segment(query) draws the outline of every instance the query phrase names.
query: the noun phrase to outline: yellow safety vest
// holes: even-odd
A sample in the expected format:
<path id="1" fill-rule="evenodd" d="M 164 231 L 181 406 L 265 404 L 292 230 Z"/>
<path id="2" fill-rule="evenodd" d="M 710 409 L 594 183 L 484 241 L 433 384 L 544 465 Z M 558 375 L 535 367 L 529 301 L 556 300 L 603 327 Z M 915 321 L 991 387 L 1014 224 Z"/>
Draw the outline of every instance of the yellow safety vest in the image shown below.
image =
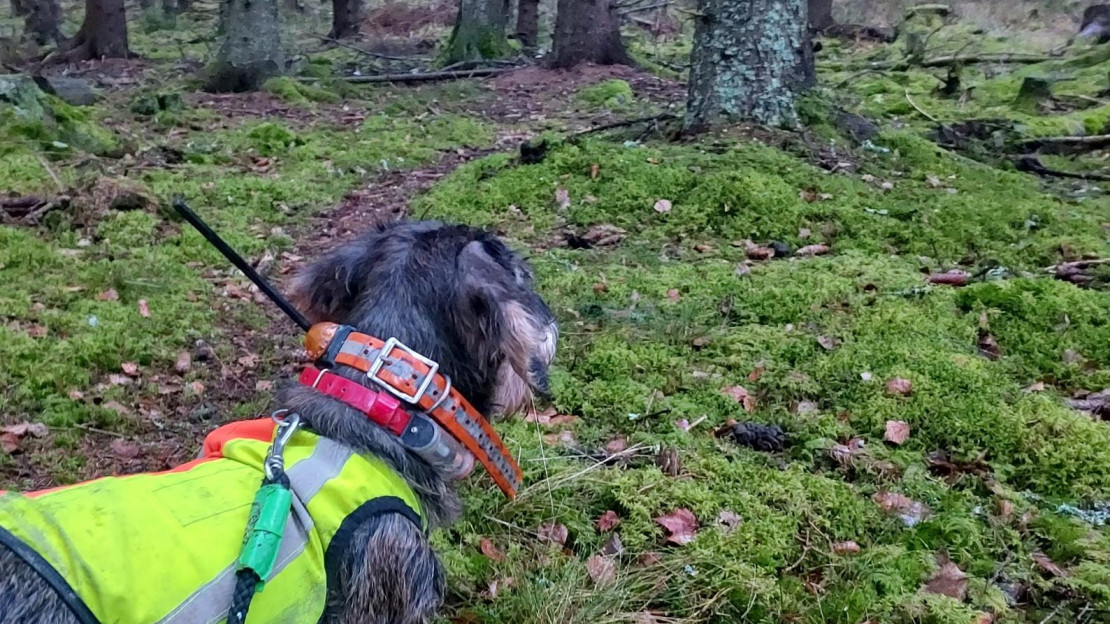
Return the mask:
<path id="1" fill-rule="evenodd" d="M 274 422 L 264 419 L 234 423 L 220 428 L 207 437 L 202 458 L 166 472 L 104 478 L 81 484 L 26 494 L 0 493 L 0 541 L 37 569 L 68 603 L 82 621 L 104 624 L 206 624 L 224 621 L 232 598 L 236 566 L 251 504 L 263 477 L 262 465 L 274 432 Z M 255 595 L 246 623 L 317 623 L 324 612 L 328 580 L 332 582 L 352 533 L 367 518 L 382 512 L 399 512 L 422 526 L 417 495 L 397 473 L 377 458 L 363 456 L 332 440 L 301 430 L 292 437 L 283 454 L 294 497 L 275 567 L 263 591 Z"/>

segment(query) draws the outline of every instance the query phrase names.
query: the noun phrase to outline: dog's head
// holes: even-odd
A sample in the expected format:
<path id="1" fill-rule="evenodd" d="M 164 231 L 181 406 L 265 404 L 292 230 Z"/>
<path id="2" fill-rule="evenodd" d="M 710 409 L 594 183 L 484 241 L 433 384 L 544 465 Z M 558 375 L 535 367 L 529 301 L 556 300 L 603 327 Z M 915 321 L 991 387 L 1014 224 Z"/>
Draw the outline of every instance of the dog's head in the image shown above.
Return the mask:
<path id="1" fill-rule="evenodd" d="M 469 227 L 429 222 L 402 222 L 379 226 L 361 239 L 338 248 L 296 276 L 292 285 L 292 300 L 313 323 L 327 321 L 349 325 L 383 340 L 393 337 L 440 364 L 442 370 L 477 409 L 487 414 L 492 412 L 511 413 L 524 407 L 534 394 L 546 395 L 549 391 L 548 368 L 554 357 L 558 332 L 551 310 L 535 291 L 531 267 L 493 235 Z"/>

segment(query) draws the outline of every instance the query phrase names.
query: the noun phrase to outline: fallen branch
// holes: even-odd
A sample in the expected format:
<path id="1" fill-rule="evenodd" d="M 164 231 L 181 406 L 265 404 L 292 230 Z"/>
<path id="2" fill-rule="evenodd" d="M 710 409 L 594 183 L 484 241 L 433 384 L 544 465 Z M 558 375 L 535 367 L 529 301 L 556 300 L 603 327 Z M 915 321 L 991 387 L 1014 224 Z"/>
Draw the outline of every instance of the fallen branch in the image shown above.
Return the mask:
<path id="1" fill-rule="evenodd" d="M 0 210 L 10 213 L 24 214 L 43 204 L 47 203 L 49 200 L 36 196 L 19 196 L 21 197 L 0 198 Z"/>
<path id="2" fill-rule="evenodd" d="M 925 68 L 984 63 L 1017 64 L 1033 64 L 1055 60 L 1054 56 L 1034 55 L 1023 53 L 998 53 L 1000 54 L 958 55 L 941 56 L 915 62 L 910 59 L 903 59 L 896 61 L 873 62 L 856 66 L 846 67 L 841 70 L 849 71 L 872 70 L 904 70 L 913 67 L 920 67 Z"/>
<path id="3" fill-rule="evenodd" d="M 670 113 L 663 113 L 657 115 L 623 120 L 584 130 L 567 136 L 565 140 L 572 141 L 584 136 L 618 128 L 631 126 L 643 123 L 648 123 L 678 119 L 677 115 Z"/>
<path id="4" fill-rule="evenodd" d="M 929 120 L 935 123 L 941 123 L 935 117 L 931 115 L 918 105 L 912 98 L 910 94 L 908 88 L 905 92 L 905 96 L 906 100 L 910 103 L 913 108 L 922 115 Z"/>
<path id="5" fill-rule="evenodd" d="M 624 16 L 632 14 L 666 7 L 670 5 L 670 1 L 666 1 L 649 5 L 630 8 L 626 10 L 622 10 L 617 13 L 621 16 Z"/>
<path id="6" fill-rule="evenodd" d="M 1091 181 L 1110 181 L 1110 175 L 1091 173 L 1081 173 L 1067 172 L 1049 168 L 1043 164 L 1040 160 L 1033 156 L 1026 155 L 1014 159 L 1013 163 L 1018 170 L 1031 173 L 1042 176 L 1084 180 Z"/>
<path id="7" fill-rule="evenodd" d="M 339 46 L 371 57 L 394 61 L 415 62 L 420 62 L 427 59 L 417 57 L 402 57 L 383 54 L 367 50 L 354 46 L 333 38 L 325 37 L 323 40 Z"/>
<path id="8" fill-rule="evenodd" d="M 1110 134 L 1103 135 L 1047 137 L 1032 139 L 1021 143 L 1017 146 L 1024 151 L 1038 151 L 1048 147 L 1054 152 L 1059 151 L 1073 151 L 1092 150 L 1110 146 Z"/>
<path id="9" fill-rule="evenodd" d="M 483 68 L 461 71 L 445 71 L 414 73 L 388 74 L 369 76 L 355 76 L 337 77 L 338 80 L 356 84 L 369 83 L 405 83 L 450 80 L 491 76 L 509 72 L 518 69 L 515 67 L 507 68 Z M 302 82 L 312 82 L 318 80 L 317 78 L 297 78 Z"/>
<path id="10" fill-rule="evenodd" d="M 1082 270 L 1097 265 L 1110 264 L 1110 258 L 1098 258 L 1100 259 L 1081 260 L 1062 263 L 1057 265 L 1053 265 L 1045 268 L 1044 271 L 1050 273 L 1055 273 L 1066 272 L 1074 270 Z"/>

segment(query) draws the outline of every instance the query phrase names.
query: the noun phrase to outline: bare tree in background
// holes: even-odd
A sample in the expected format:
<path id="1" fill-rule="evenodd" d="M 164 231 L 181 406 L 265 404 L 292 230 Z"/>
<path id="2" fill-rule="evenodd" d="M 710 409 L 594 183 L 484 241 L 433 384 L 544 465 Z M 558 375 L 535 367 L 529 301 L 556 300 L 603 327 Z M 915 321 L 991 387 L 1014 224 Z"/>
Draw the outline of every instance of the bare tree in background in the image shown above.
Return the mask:
<path id="1" fill-rule="evenodd" d="M 238 92 L 256 90 L 268 79 L 283 74 L 285 59 L 280 36 L 280 21 L 277 0 L 224 0 L 221 10 L 221 44 L 216 57 L 209 68 L 209 77 L 204 90 L 215 92 Z"/>
<path id="2" fill-rule="evenodd" d="M 58 0 L 29 0 L 29 10 L 25 18 L 25 34 L 41 46 L 50 43 L 61 45 L 65 39 L 61 32 L 60 27 L 62 19 L 62 10 Z"/>
<path id="3" fill-rule="evenodd" d="M 723 118 L 751 121 L 765 125 L 790 126 L 797 124 L 796 99 L 815 82 L 813 56 L 807 25 L 805 0 L 700 0 L 691 63 L 685 124 L 688 131 L 702 130 Z"/>
<path id="4" fill-rule="evenodd" d="M 108 58 L 125 58 L 130 56 L 126 15 L 123 0 L 85 0 L 85 12 L 83 22 L 77 33 L 71 38 L 59 44 L 58 50 L 45 58 L 43 64 L 64 63 L 82 60 Z"/>
<path id="5" fill-rule="evenodd" d="M 808 22 L 811 32 L 818 32 L 823 31 L 835 24 L 832 14 L 832 10 L 833 0 L 808 0 Z"/>
<path id="6" fill-rule="evenodd" d="M 518 0 L 516 37 L 525 51 L 534 52 L 538 46 L 538 34 L 539 0 Z"/>
<path id="7" fill-rule="evenodd" d="M 362 9 L 361 0 L 332 0 L 333 12 L 332 27 L 329 37 L 336 39 L 357 35 L 359 31 Z"/>
<path id="8" fill-rule="evenodd" d="M 460 0 L 458 16 L 444 55 L 444 62 L 451 63 L 503 56 L 509 50 L 505 34 L 507 18 L 507 2 L 503 0 Z"/>
<path id="9" fill-rule="evenodd" d="M 559 0 L 557 10 L 552 54 L 549 59 L 549 66 L 556 68 L 570 68 L 585 62 L 609 65 L 616 64 L 633 65 L 632 61 L 623 44 L 620 33 L 620 19 L 611 6 L 609 0 Z"/>

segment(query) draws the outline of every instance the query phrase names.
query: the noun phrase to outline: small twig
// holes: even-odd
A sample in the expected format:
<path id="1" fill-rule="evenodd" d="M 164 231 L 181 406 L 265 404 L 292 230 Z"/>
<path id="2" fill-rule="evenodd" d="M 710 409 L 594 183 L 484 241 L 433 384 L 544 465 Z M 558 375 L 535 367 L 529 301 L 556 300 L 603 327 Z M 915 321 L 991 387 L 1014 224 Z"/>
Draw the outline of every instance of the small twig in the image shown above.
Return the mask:
<path id="1" fill-rule="evenodd" d="M 80 422 L 72 427 L 51 427 L 52 429 L 63 430 L 71 430 L 75 428 L 80 429 L 94 433 L 111 436 L 123 439 L 129 438 L 130 436 L 121 433 L 100 429 Z"/>
<path id="2" fill-rule="evenodd" d="M 41 165 L 45 170 L 56 186 L 59 192 L 64 192 L 64 187 L 59 178 L 50 166 L 44 157 L 40 153 L 37 157 Z"/>
<path id="3" fill-rule="evenodd" d="M 1066 604 L 1066 602 L 1061 602 L 1043 619 L 1038 624 L 1048 624 L 1063 608 Z"/>
<path id="4" fill-rule="evenodd" d="M 1071 269 L 1084 269 L 1093 266 L 1110 263 L 1110 258 L 1099 258 L 1101 259 L 1084 260 L 1068 262 L 1057 265 L 1053 265 L 1044 269 L 1045 272 L 1054 273 Z"/>
<path id="5" fill-rule="evenodd" d="M 410 62 L 418 62 L 426 60 L 418 57 L 400 57 L 383 54 L 364 49 L 354 46 L 333 38 L 325 37 L 324 41 L 329 42 L 344 48 L 369 56 L 386 60 Z"/>
<path id="6" fill-rule="evenodd" d="M 663 113 L 657 115 L 623 120 L 592 128 L 572 134 L 567 137 L 567 141 L 572 141 L 584 136 L 618 128 L 625 127 L 642 123 L 650 123 L 668 120 L 677 119 L 677 115 L 670 113 Z"/>
<path id="7" fill-rule="evenodd" d="M 909 93 L 908 88 L 905 92 L 905 97 L 912 107 L 929 120 L 935 123 L 940 123 L 936 118 L 931 115 L 918 105 L 912 98 Z"/>
<path id="8" fill-rule="evenodd" d="M 629 15 L 634 13 L 643 12 L 655 9 L 667 7 L 672 3 L 668 1 L 667 1 L 649 5 L 631 8 L 626 10 L 622 10 L 618 12 L 618 15 L 623 16 Z"/>

